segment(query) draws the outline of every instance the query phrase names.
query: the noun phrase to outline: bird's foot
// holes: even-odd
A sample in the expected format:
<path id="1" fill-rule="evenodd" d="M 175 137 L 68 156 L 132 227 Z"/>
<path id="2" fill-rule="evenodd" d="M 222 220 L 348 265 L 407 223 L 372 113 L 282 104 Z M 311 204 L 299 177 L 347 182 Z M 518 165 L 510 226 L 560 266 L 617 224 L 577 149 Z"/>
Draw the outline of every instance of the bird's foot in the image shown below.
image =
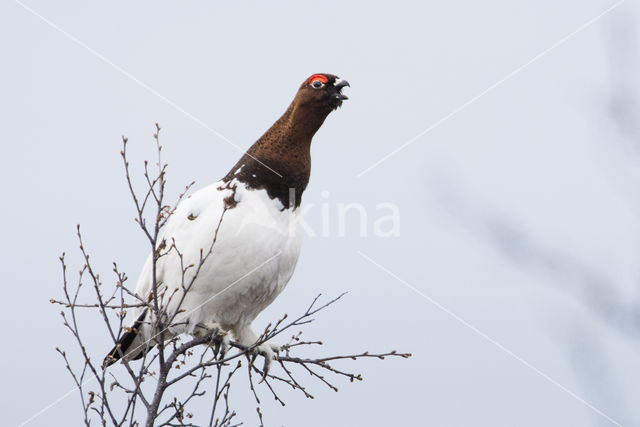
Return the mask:
<path id="1" fill-rule="evenodd" d="M 280 355 L 278 354 L 282 351 L 282 347 L 280 345 L 271 343 L 264 343 L 271 347 L 272 351 L 277 354 Z"/>
<path id="2" fill-rule="evenodd" d="M 211 335 L 211 340 L 209 345 L 213 347 L 214 353 L 217 357 L 219 353 L 221 359 L 224 358 L 229 348 L 229 338 L 227 333 L 215 322 L 209 322 L 205 323 L 197 323 L 192 334 L 197 338 L 203 338 Z"/>
<path id="3" fill-rule="evenodd" d="M 282 348 L 278 345 L 265 342 L 256 347 L 252 351 L 251 359 L 250 363 L 253 364 L 259 354 L 264 357 L 264 365 L 262 371 L 262 376 L 259 383 L 262 383 L 267 377 L 273 360 L 278 356 L 276 356 Z"/>

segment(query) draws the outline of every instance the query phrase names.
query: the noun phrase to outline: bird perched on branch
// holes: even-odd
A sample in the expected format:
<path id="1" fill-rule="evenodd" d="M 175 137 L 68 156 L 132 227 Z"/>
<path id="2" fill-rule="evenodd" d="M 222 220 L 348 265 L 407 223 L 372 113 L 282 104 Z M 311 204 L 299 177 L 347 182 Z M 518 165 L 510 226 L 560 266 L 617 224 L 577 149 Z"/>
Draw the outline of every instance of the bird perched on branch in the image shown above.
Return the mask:
<path id="1" fill-rule="evenodd" d="M 156 249 L 157 258 L 155 272 L 157 292 L 154 300 L 153 291 L 153 253 L 149 256 L 141 272 L 135 291 L 137 296 L 149 305 L 138 309 L 136 322 L 124 333 L 105 359 L 104 367 L 114 363 L 123 356 L 129 360 L 139 359 L 158 342 L 160 331 L 154 330 L 157 313 L 153 302 L 157 301 L 160 313 L 170 322 L 163 334 L 165 339 L 184 333 L 201 337 L 215 330 L 230 331 L 238 343 L 248 347 L 254 346 L 259 338 L 251 328 L 251 323 L 282 291 L 292 276 L 300 252 L 302 236 L 299 209 L 302 195 L 308 183 L 311 166 L 310 147 L 312 138 L 330 113 L 348 99 L 341 91 L 349 82 L 331 74 L 314 74 L 303 82 L 288 109 L 246 152 L 222 180 L 197 191 L 179 204 L 169 219 Z M 256 347 L 265 358 L 265 373 L 278 348 L 266 342 Z"/>

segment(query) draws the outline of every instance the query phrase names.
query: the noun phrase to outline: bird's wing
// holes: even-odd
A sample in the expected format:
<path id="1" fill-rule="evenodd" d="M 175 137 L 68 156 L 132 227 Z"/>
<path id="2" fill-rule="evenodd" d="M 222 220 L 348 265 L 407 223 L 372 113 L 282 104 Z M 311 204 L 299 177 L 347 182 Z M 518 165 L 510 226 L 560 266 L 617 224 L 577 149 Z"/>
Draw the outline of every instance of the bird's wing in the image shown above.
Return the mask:
<path id="1" fill-rule="evenodd" d="M 188 269 L 186 274 L 181 274 L 181 269 L 191 265 L 197 266 L 200 261 L 201 254 L 206 256 L 212 245 L 214 236 L 224 210 L 225 198 L 232 196 L 234 191 L 221 187 L 222 183 L 216 182 L 196 192 L 180 203 L 168 221 L 164 232 L 157 245 L 163 255 L 157 260 L 156 273 L 159 296 L 169 285 L 173 288 L 180 287 L 181 283 L 165 283 L 165 279 L 171 278 L 171 282 L 184 278 L 186 287 L 195 268 Z M 152 255 L 150 254 L 145 263 L 137 283 L 135 292 L 140 298 L 147 299 L 151 296 L 153 275 L 152 266 Z"/>

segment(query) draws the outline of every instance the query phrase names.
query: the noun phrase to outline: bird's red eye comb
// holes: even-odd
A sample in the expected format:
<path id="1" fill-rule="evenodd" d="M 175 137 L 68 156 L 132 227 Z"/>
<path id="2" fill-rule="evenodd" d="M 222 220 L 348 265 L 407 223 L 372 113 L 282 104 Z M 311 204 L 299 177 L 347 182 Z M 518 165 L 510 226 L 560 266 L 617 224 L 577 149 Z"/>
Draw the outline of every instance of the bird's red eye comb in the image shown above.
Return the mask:
<path id="1" fill-rule="evenodd" d="M 324 84 L 328 83 L 328 79 L 325 75 L 321 74 L 315 74 L 309 78 L 309 84 L 311 84 L 315 81 L 319 81 Z"/>

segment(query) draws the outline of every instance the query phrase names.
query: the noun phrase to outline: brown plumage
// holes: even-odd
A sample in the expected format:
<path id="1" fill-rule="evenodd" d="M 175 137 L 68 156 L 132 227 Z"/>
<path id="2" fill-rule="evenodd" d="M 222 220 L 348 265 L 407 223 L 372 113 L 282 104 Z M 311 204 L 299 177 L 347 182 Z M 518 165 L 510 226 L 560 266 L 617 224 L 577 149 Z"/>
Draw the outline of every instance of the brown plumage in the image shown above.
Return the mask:
<path id="1" fill-rule="evenodd" d="M 302 83 L 293 101 L 285 112 L 247 151 L 223 179 L 228 182 L 235 178 L 255 189 L 265 188 L 271 198 L 278 198 L 285 207 L 293 206 L 298 207 L 301 202 L 301 197 L 309 181 L 311 166 L 310 146 L 312 138 L 331 111 L 339 107 L 347 97 L 340 91 L 350 83 L 331 74 L 313 74 Z M 291 189 L 295 190 L 295 200 L 289 200 Z"/>
<path id="2" fill-rule="evenodd" d="M 181 324 L 184 330 L 170 333 L 194 333 L 196 327 L 208 329 L 214 324 L 232 332 L 238 341 L 244 345 L 252 345 L 257 339 L 250 326 L 255 316 L 273 301 L 289 281 L 298 258 L 302 232 L 297 208 L 309 179 L 311 166 L 310 147 L 312 138 L 331 111 L 339 107 L 347 97 L 340 92 L 349 83 L 332 74 L 314 74 L 303 82 L 290 106 L 268 131 L 255 142 L 223 179 L 194 193 L 179 204 L 166 226 L 162 241 L 173 241 L 181 250 L 180 258 L 171 250 L 158 260 L 157 281 L 174 284 L 186 281 L 182 265 L 196 264 L 202 258 L 202 248 L 210 246 L 212 237 L 208 234 L 219 228 L 221 235 L 228 237 L 216 240 L 216 255 L 223 254 L 224 263 L 213 256 L 205 272 L 200 274 L 180 307 L 186 318 Z M 154 314 L 145 309 L 136 314 L 137 320 L 120 338 L 104 360 L 105 367 L 114 363 L 124 355 L 130 360 L 139 359 L 155 344 L 152 325 Z M 140 276 L 135 292 L 142 298 L 147 298 L 152 288 L 152 264 L 150 255 Z M 279 273 L 275 277 L 268 271 L 243 273 L 253 259 L 276 259 Z M 265 355 L 265 375 L 274 352 L 268 342 L 259 345 L 259 351 Z M 208 295 L 212 295 L 205 301 L 191 299 L 190 295 Z M 231 289 L 225 280 L 233 277 L 238 277 Z M 162 309 L 176 310 L 168 299 Z M 249 231 L 243 229 L 245 221 L 253 224 Z M 216 220 L 218 214 L 225 214 L 224 222 Z M 261 215 L 266 215 L 270 220 L 267 227 Z M 233 210 L 226 214 L 222 207 Z M 198 288 L 199 294 L 189 294 Z M 224 298 L 214 298 L 224 292 Z M 249 201 L 244 201 L 242 195 L 248 196 Z"/>

